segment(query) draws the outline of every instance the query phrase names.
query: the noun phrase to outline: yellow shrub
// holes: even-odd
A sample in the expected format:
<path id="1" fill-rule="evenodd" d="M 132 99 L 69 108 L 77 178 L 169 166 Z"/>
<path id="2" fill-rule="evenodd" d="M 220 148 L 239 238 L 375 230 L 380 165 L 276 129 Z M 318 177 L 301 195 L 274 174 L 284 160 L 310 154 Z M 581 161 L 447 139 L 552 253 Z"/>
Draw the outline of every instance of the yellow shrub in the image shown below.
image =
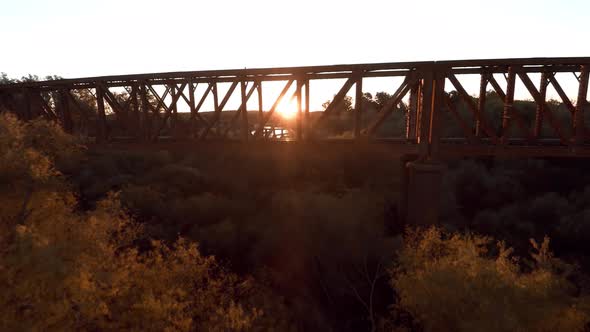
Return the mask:
<path id="1" fill-rule="evenodd" d="M 590 309 L 588 298 L 577 297 L 572 294 L 572 286 L 561 272 L 566 265 L 552 257 L 549 251 L 547 237 L 541 245 L 533 241 L 534 263 L 530 271 L 525 273 L 519 267 L 517 258 L 511 256 L 512 251 L 499 242 L 497 258 L 487 251 L 493 239 L 471 234 L 447 234 L 435 227 L 422 231 L 409 231 L 406 240 L 406 244 L 399 257 L 399 267 L 393 273 L 392 283 L 399 297 L 399 307 L 408 311 L 421 322 L 426 331 L 581 331 L 590 320 Z"/>
<path id="2" fill-rule="evenodd" d="M 264 314 L 251 303 L 242 300 L 242 293 L 250 292 L 257 286 L 222 269 L 212 257 L 201 256 L 196 244 L 180 240 L 173 245 L 143 239 L 141 227 L 128 217 L 116 196 L 111 196 L 99 203 L 94 211 L 82 213 L 75 210 L 76 200 L 52 165 L 62 152 L 71 153 L 68 149 L 55 149 L 59 142 L 70 142 L 57 126 L 39 122 L 24 125 L 11 116 L 0 115 L 0 175 L 3 185 L 0 189 L 0 331 L 118 331 L 122 330 L 141 331 L 241 331 L 249 328 Z M 38 142 L 43 137 L 35 136 L 36 131 L 46 133 L 51 144 L 46 146 Z M 144 242 L 144 246 L 139 251 L 137 242 Z"/>

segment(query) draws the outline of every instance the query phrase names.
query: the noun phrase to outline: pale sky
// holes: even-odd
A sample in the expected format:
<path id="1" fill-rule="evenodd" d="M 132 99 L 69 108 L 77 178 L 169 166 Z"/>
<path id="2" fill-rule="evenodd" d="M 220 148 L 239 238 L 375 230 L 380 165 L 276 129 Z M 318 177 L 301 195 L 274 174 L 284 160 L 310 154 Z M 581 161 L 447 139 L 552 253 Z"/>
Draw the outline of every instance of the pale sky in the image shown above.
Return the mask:
<path id="1" fill-rule="evenodd" d="M 28 74 L 59 75 L 65 78 L 137 73 L 263 67 L 480 58 L 590 56 L 590 0 L 520 0 L 380 1 L 376 0 L 350 1 L 324 1 L 318 0 L 274 1 L 252 0 L 248 1 L 118 0 L 0 0 L 0 70 L 15 78 Z"/>

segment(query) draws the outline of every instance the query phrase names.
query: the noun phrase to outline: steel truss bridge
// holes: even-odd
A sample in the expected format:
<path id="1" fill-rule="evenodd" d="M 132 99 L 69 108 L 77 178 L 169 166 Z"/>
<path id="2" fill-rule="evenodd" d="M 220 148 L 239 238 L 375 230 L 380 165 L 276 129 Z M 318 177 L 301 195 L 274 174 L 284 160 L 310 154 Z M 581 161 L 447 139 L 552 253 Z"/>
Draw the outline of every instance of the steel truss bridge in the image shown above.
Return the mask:
<path id="1" fill-rule="evenodd" d="M 126 136 L 139 141 L 152 142 L 162 137 L 163 130 L 175 133 L 174 129 L 179 123 L 179 103 L 186 103 L 187 114 L 183 134 L 174 134 L 176 140 L 187 142 L 230 140 L 248 143 L 274 140 L 268 134 L 268 126 L 282 100 L 297 100 L 297 113 L 293 120 L 292 139 L 297 142 L 316 142 L 333 140 L 321 131 L 334 115 L 347 94 L 354 96 L 355 103 L 350 115 L 350 136 L 346 140 L 354 142 L 384 143 L 400 154 L 411 154 L 435 158 L 442 156 L 590 157 L 590 131 L 584 120 L 590 116 L 587 99 L 590 64 L 590 57 L 577 58 L 534 58 L 386 63 L 183 72 L 112 76 L 17 83 L 0 85 L 0 111 L 14 112 L 22 119 L 29 120 L 40 116 L 59 122 L 67 132 L 89 136 L 99 143 L 115 140 L 109 128 L 115 125 Z M 363 81 L 379 77 L 398 78 L 399 83 L 390 98 L 376 112 L 367 112 L 363 103 Z M 321 80 L 343 82 L 324 112 L 310 112 L 311 83 Z M 265 82 L 277 82 L 283 86 L 273 103 L 265 108 Z M 518 86 L 530 97 L 532 108 L 527 111 L 515 107 L 515 92 Z M 390 136 L 383 132 L 384 124 L 396 113 L 402 129 L 402 134 Z M 502 105 L 495 113 L 485 109 L 490 89 L 501 99 Z M 229 118 L 223 115 L 232 96 L 239 97 L 239 105 Z M 477 78 L 478 92 L 469 94 L 464 77 Z M 248 116 L 253 110 L 247 106 L 251 98 L 257 98 L 256 119 Z M 208 100 L 213 102 L 213 112 L 202 113 L 203 105 Z M 450 125 L 460 129 L 451 138 L 444 133 Z M 576 84 L 567 85 L 560 83 L 565 75 Z M 548 88 L 559 98 L 557 102 L 549 100 Z M 223 94 L 220 90 L 220 84 L 228 87 Z"/>

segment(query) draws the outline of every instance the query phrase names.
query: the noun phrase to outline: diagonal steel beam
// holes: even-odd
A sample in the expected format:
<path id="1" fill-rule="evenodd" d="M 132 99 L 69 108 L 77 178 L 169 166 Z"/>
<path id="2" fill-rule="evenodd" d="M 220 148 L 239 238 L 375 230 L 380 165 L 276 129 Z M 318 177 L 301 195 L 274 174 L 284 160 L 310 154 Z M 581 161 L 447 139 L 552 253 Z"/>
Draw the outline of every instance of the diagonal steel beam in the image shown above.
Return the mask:
<path id="1" fill-rule="evenodd" d="M 460 114 L 453 103 L 451 101 L 449 96 L 445 94 L 444 99 L 446 105 L 448 110 L 450 111 L 453 116 L 457 121 L 470 141 L 474 141 L 479 140 L 468 125 L 467 123 Z"/>
<path id="2" fill-rule="evenodd" d="M 194 109 L 194 113 L 195 114 L 191 113 L 191 119 L 195 119 L 193 118 L 196 117 L 203 122 L 207 126 L 209 125 L 208 121 L 204 118 L 198 113 L 205 101 L 208 95 L 213 89 L 213 87 L 214 83 L 209 83 L 207 88 L 203 95 L 202 96 L 199 102 Z"/>
<path id="3" fill-rule="evenodd" d="M 550 109 L 545 100 L 542 98 L 540 93 L 529 78 L 528 74 L 523 72 L 519 72 L 518 75 L 525 86 L 537 104 L 543 104 L 545 109 L 549 110 Z M 571 144 L 568 139 L 567 139 L 561 129 L 560 125 L 551 112 L 547 112 L 543 115 L 546 115 L 554 131 L 558 136 L 562 144 L 567 145 Z"/>
<path id="4" fill-rule="evenodd" d="M 177 93 L 181 95 L 182 99 L 190 106 L 190 102 L 191 103 L 189 98 L 187 98 L 184 92 L 184 89 L 180 90 L 178 87 L 178 85 L 176 85 L 177 91 Z M 189 91 L 190 89 L 191 84 L 192 86 L 192 82 L 187 82 L 187 85 L 189 85 Z M 195 87 L 197 86 L 193 86 L 193 89 L 197 88 Z M 199 83 L 195 84 L 198 85 L 198 84 Z M 189 92 L 190 94 L 190 91 Z"/>
<path id="5" fill-rule="evenodd" d="M 156 106 L 154 108 L 150 103 L 150 107 L 151 107 L 153 112 L 159 115 L 159 109 L 160 107 L 164 108 L 165 111 L 168 111 L 167 107 L 164 101 L 167 96 L 170 92 L 170 87 L 166 85 L 166 90 L 162 96 L 160 96 L 150 84 L 146 83 L 146 85 L 153 96 L 156 98 L 157 102 Z"/>
<path id="6" fill-rule="evenodd" d="M 104 97 L 107 102 L 111 107 L 114 110 L 112 111 L 118 115 L 119 115 L 119 112 L 124 112 L 123 108 L 115 97 L 105 84 L 101 82 L 100 84 L 103 92 L 104 93 Z"/>
<path id="7" fill-rule="evenodd" d="M 395 92 L 392 96 L 378 112 L 380 115 L 368 128 L 366 131 L 369 137 L 373 137 L 379 128 L 385 120 L 389 117 L 396 105 L 400 103 L 403 98 L 411 88 L 418 80 L 416 76 L 412 74 L 408 74 L 402 83 Z"/>
<path id="8" fill-rule="evenodd" d="M 355 74 L 348 78 L 338 92 L 333 98 L 333 99 L 324 111 L 311 127 L 310 129 L 312 133 L 328 115 L 332 113 L 333 109 L 339 105 L 353 85 L 358 81 L 359 74 Z"/>
<path id="9" fill-rule="evenodd" d="M 111 108 L 116 115 L 117 122 L 118 120 L 124 128 L 128 128 L 129 124 L 128 122 L 129 120 L 128 116 L 129 114 L 129 107 L 131 103 L 131 94 L 122 106 L 119 102 L 109 89 L 104 82 L 99 82 L 103 92 L 104 98 L 111 107 Z"/>
<path id="10" fill-rule="evenodd" d="M 563 89 L 560 84 L 556 79 L 554 75 L 554 73 L 549 72 L 548 71 L 547 76 L 552 85 L 553 86 L 560 97 L 563 103 L 566 107 L 572 114 L 572 116 L 575 112 L 575 108 L 573 104 Z"/>
<path id="11" fill-rule="evenodd" d="M 146 82 L 145 85 L 153 96 L 155 97 L 157 102 L 155 107 L 148 102 L 148 107 L 151 109 L 154 116 L 152 120 L 153 120 L 153 125 L 158 131 L 161 126 L 161 124 L 164 120 L 160 117 L 160 108 L 163 108 L 165 113 L 167 113 L 170 111 L 165 103 L 165 99 L 170 92 L 171 91 L 170 86 L 166 85 L 166 88 L 162 96 L 159 95 L 151 85 Z M 154 133 L 150 139 L 157 139 L 158 135 L 159 135 L 159 131 Z"/>
<path id="12" fill-rule="evenodd" d="M 154 133 L 154 138 L 158 137 L 161 131 L 164 127 L 166 124 L 166 122 L 169 118 L 171 116 L 172 110 L 176 105 L 181 95 L 177 94 L 173 94 L 173 96 L 170 105 L 166 106 L 166 112 L 164 117 L 157 128 L 155 134 Z M 180 89 L 184 89 L 186 87 L 187 83 L 186 82 L 181 85 Z M 177 88 L 176 84 L 173 86 Z M 170 85 L 169 88 L 171 88 Z"/>
<path id="13" fill-rule="evenodd" d="M 528 141 L 534 141 L 534 136 L 528 129 L 525 121 L 521 115 L 513 109 L 510 113 L 516 121 L 517 125 L 520 129 L 527 137 Z M 506 99 L 506 94 L 501 87 L 495 78 L 491 74 L 488 79 L 494 90 L 503 101 L 507 100 Z"/>
<path id="14" fill-rule="evenodd" d="M 230 124 L 223 134 L 224 137 L 227 137 L 229 131 L 235 124 L 235 122 L 242 112 L 246 112 L 247 115 L 247 105 L 246 105 L 242 102 L 237 112 L 233 115 L 231 121 L 230 119 Z M 254 82 L 254 83 L 246 94 L 245 97 L 245 102 L 247 103 L 253 93 L 256 88 L 257 90 L 258 82 Z"/>
<path id="15" fill-rule="evenodd" d="M 274 113 L 276 109 L 294 81 L 292 78 L 291 80 L 287 81 L 287 82 L 283 89 L 273 104 L 271 108 L 267 113 L 266 116 L 263 116 L 262 120 L 254 135 L 256 138 L 260 137 L 263 132 L 263 129 L 265 125 L 272 116 Z"/>
<path id="16" fill-rule="evenodd" d="M 216 110 L 212 122 L 208 123 L 207 127 L 204 129 L 198 139 L 204 140 L 207 136 L 212 128 L 216 125 L 219 120 L 221 116 L 221 113 L 226 104 L 233 93 L 239 82 L 238 80 L 234 80 L 232 84 L 219 105 L 216 105 Z M 215 89 L 216 92 L 216 86 Z"/>
<path id="17" fill-rule="evenodd" d="M 550 82 L 555 89 L 563 103 L 573 116 L 576 110 L 575 106 L 573 104 L 557 80 L 552 72 L 547 72 L 547 76 Z M 585 128 L 584 132 L 586 137 L 590 137 L 590 129 L 586 128 Z"/>
<path id="18" fill-rule="evenodd" d="M 40 94 L 39 92 L 38 97 L 41 102 L 42 109 L 44 109 L 46 114 L 50 117 L 51 120 L 57 120 L 58 116 L 56 113 L 47 102 L 41 93 Z"/>
<path id="19" fill-rule="evenodd" d="M 478 107 L 459 81 L 453 73 L 449 73 L 447 77 L 453 85 L 459 94 L 473 114 L 476 117 L 478 112 Z M 488 126 L 487 122 L 483 116 L 484 115 L 480 115 L 480 124 L 482 129 L 486 134 L 493 142 L 495 145 L 498 141 L 498 138 L 492 129 Z"/>
<path id="20" fill-rule="evenodd" d="M 67 97 L 71 100 L 74 105 L 82 115 L 82 119 L 87 122 L 89 121 L 89 115 L 82 105 L 81 104 L 79 100 L 73 95 L 71 90 L 68 90 L 67 95 Z"/>

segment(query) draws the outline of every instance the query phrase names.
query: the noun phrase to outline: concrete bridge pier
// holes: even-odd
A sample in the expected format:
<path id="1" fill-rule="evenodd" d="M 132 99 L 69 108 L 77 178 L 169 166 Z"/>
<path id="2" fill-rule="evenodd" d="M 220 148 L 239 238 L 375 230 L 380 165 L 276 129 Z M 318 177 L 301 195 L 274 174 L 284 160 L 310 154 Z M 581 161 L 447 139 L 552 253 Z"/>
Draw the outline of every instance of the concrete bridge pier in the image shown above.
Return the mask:
<path id="1" fill-rule="evenodd" d="M 438 223 L 441 199 L 442 176 L 446 167 L 439 159 L 439 150 L 442 122 L 442 116 L 445 93 L 444 89 L 446 73 L 443 69 L 428 71 L 416 89 L 410 92 L 416 96 L 410 96 L 410 109 L 416 119 L 415 134 L 419 148 L 418 155 L 402 157 L 402 172 L 404 180 L 402 182 L 402 214 L 401 219 L 405 221 L 406 225 L 415 226 L 434 225 Z M 421 94 L 421 102 L 411 102 L 418 99 Z"/>
<path id="2" fill-rule="evenodd" d="M 401 211 L 403 219 L 408 226 L 422 226 L 438 224 L 439 218 L 442 188 L 442 178 L 445 171 L 446 167 L 442 162 L 429 160 L 419 160 L 409 161 L 406 159 L 402 161 L 403 170 Z"/>

